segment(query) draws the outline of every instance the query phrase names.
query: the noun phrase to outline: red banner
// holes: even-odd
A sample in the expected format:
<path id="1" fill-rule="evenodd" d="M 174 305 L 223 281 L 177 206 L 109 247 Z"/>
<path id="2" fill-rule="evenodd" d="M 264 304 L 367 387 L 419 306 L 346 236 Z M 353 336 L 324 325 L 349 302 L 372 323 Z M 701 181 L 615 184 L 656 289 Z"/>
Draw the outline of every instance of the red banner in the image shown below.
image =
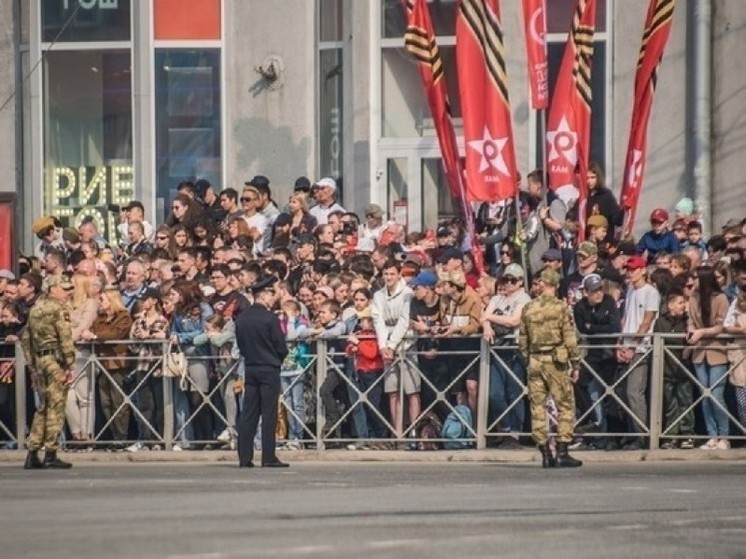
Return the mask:
<path id="1" fill-rule="evenodd" d="M 546 138 L 549 187 L 569 206 L 576 199 L 578 204 L 579 231 L 578 238 L 581 242 L 585 237 L 585 205 L 587 198 L 586 178 L 589 154 L 592 91 L 591 79 L 596 11 L 596 0 L 577 0 L 572 26 L 565 49 L 552 98 L 548 117 Z"/>
<path id="2" fill-rule="evenodd" d="M 514 197 L 517 190 L 515 150 L 511 122 L 503 41 L 498 0 L 461 0 L 456 25 L 456 49 L 458 76 L 466 151 L 466 190 L 470 201 L 496 201 Z"/>
<path id="3" fill-rule="evenodd" d="M 546 37 L 546 13 L 545 0 L 523 0 L 523 5 L 524 28 L 527 52 L 528 70 L 531 94 L 531 106 L 537 110 L 547 109 L 549 102 L 549 94 Z"/>
<path id="4" fill-rule="evenodd" d="M 670 31 L 675 4 L 675 0 L 650 0 L 638 61 L 635 83 L 635 97 L 625 164 L 621 197 L 621 205 L 625 210 L 623 229 L 623 235 L 627 236 L 631 233 L 642 187 L 647 149 L 647 131 L 657 79 L 658 70 Z"/>

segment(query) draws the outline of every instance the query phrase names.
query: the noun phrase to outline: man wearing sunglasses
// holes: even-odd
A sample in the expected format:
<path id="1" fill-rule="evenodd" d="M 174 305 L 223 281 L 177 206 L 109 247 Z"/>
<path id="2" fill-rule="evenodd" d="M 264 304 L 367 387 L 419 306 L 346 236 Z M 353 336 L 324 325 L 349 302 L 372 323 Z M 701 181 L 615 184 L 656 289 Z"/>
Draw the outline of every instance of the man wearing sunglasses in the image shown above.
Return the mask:
<path id="1" fill-rule="evenodd" d="M 596 244 L 589 241 L 585 241 L 578 246 L 577 254 L 577 270 L 562 280 L 560 284 L 559 292 L 560 298 L 564 299 L 571 306 L 581 299 L 583 295 L 582 287 L 583 279 L 590 274 L 597 272 L 598 266 L 598 249 Z"/>

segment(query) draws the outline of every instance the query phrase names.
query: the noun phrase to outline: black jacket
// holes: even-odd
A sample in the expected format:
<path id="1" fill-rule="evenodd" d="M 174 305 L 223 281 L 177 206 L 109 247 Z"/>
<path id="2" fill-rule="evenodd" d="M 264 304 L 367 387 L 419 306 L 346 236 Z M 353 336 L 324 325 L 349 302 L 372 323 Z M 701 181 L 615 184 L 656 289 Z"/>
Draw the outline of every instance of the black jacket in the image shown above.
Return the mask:
<path id="1" fill-rule="evenodd" d="M 254 304 L 239 314 L 235 321 L 236 341 L 241 354 L 244 359 L 246 368 L 257 367 L 271 368 L 279 370 L 284 359 L 288 352 L 284 334 L 281 329 L 279 320 L 276 315 L 260 304 Z"/>
<path id="2" fill-rule="evenodd" d="M 664 367 L 664 378 L 668 380 L 683 381 L 688 379 L 685 371 L 683 371 L 677 360 L 686 365 L 690 353 L 689 348 L 680 347 L 686 344 L 685 339 L 664 339 L 664 344 L 672 347 L 668 347 L 665 354 Z M 671 316 L 667 309 L 661 312 L 655 322 L 654 328 L 654 332 L 659 333 L 683 334 L 687 332 L 687 315 L 677 317 Z"/>
<path id="3" fill-rule="evenodd" d="M 600 305 L 592 306 L 585 297 L 576 303 L 573 311 L 576 327 L 582 335 L 617 334 L 621 333 L 621 314 L 613 297 L 605 293 Z M 589 350 L 589 357 L 597 359 L 605 359 L 610 358 L 615 354 L 612 346 L 600 349 Z M 609 336 L 609 337 L 589 339 L 589 345 L 611 345 L 616 343 L 618 336 Z"/>
<path id="4" fill-rule="evenodd" d="M 586 219 L 595 214 L 600 214 L 608 219 L 609 225 L 606 238 L 603 240 L 608 241 L 614 238 L 615 230 L 615 226 L 620 226 L 623 224 L 624 212 L 618 203 L 611 190 L 605 187 L 601 187 L 588 194 Z"/>

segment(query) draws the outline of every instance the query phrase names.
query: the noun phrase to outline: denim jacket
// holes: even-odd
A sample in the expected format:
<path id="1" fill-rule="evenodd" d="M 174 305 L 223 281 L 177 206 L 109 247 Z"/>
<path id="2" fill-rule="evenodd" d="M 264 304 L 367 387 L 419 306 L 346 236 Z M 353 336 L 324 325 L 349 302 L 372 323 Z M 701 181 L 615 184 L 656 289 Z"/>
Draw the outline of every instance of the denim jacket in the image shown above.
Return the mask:
<path id="1" fill-rule="evenodd" d="M 200 313 L 198 317 L 195 317 L 190 314 L 184 316 L 179 312 L 175 313 L 172 319 L 172 324 L 171 333 L 177 336 L 179 343 L 184 351 L 188 355 L 194 355 L 207 356 L 210 352 L 210 346 L 207 344 L 199 346 L 194 346 L 194 338 L 199 335 L 205 333 L 205 320 L 213 314 L 213 310 L 208 304 L 204 302 L 200 304 Z"/>

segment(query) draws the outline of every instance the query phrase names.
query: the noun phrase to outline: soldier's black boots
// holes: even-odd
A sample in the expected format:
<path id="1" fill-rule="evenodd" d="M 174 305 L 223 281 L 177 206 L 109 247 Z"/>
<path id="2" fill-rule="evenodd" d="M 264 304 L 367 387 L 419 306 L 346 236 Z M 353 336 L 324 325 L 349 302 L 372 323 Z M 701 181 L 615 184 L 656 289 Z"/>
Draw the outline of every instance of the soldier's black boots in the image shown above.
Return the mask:
<path id="1" fill-rule="evenodd" d="M 45 455 L 44 466 L 48 468 L 59 469 L 68 469 L 72 467 L 72 463 L 61 461 L 57 456 L 56 451 L 47 451 Z"/>
<path id="2" fill-rule="evenodd" d="M 582 461 L 576 459 L 569 455 L 568 450 L 568 443 L 557 443 L 557 454 L 556 463 L 557 467 L 578 467 L 582 466 Z"/>
<path id="3" fill-rule="evenodd" d="M 38 455 L 38 451 L 34 450 L 29 450 L 25 461 L 24 468 L 27 469 L 41 469 L 45 467 L 44 463 L 40 459 Z"/>
<path id="4" fill-rule="evenodd" d="M 556 467 L 556 460 L 552 453 L 551 449 L 548 444 L 538 446 L 540 452 L 542 456 L 542 468 L 549 468 Z"/>

